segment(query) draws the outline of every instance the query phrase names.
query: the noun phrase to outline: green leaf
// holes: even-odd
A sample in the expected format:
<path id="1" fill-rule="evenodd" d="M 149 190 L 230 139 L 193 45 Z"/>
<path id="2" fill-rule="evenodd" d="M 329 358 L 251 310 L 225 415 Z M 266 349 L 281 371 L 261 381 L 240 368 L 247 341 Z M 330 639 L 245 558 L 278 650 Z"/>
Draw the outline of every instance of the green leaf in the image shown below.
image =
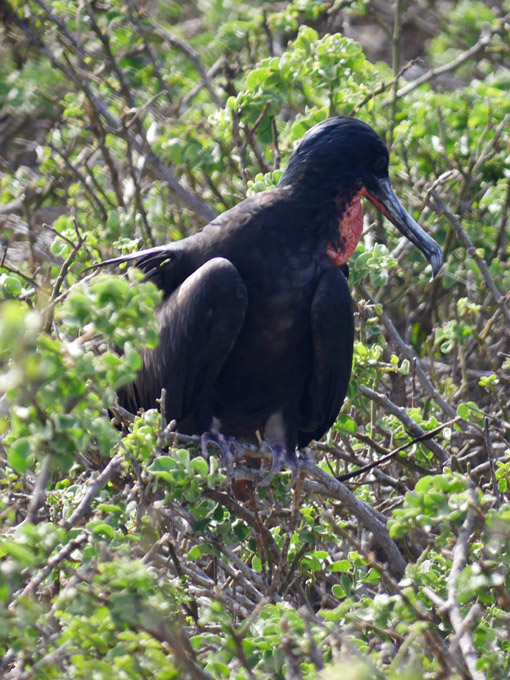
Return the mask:
<path id="1" fill-rule="evenodd" d="M 199 473 L 201 477 L 206 478 L 209 473 L 209 463 L 201 456 L 191 459 L 191 468 Z"/>
<path id="2" fill-rule="evenodd" d="M 348 433 L 349 434 L 355 434 L 357 431 L 357 425 L 353 418 L 346 414 L 340 414 L 338 417 L 334 427 L 334 429 L 340 430 Z"/>
<path id="3" fill-rule="evenodd" d="M 213 550 L 209 543 L 202 543 L 192 547 L 189 551 L 187 555 L 188 560 L 194 561 L 203 555 L 208 554 L 213 554 Z"/>
<path id="4" fill-rule="evenodd" d="M 370 568 L 367 574 L 361 579 L 363 582 L 375 585 L 379 584 L 381 581 L 381 574 L 374 568 Z"/>
<path id="5" fill-rule="evenodd" d="M 343 588 L 338 584 L 336 584 L 332 586 L 332 593 L 336 598 L 341 599 L 345 598 L 346 594 Z"/>
<path id="6" fill-rule="evenodd" d="M 113 513 L 118 514 L 122 512 L 122 508 L 116 505 L 112 504 L 104 503 L 100 503 L 97 507 L 97 509 L 105 513 Z"/>
<path id="7" fill-rule="evenodd" d="M 149 467 L 147 468 L 150 473 L 156 475 L 160 472 L 174 471 L 177 467 L 177 463 L 171 456 L 163 455 L 157 457 Z"/>
<path id="8" fill-rule="evenodd" d="M 463 419 L 465 420 L 469 420 L 470 414 L 470 410 L 469 406 L 465 403 L 462 403 L 458 405 L 457 410 L 457 415 Z"/>
<path id="9" fill-rule="evenodd" d="M 346 572 L 350 571 L 352 567 L 351 563 L 347 560 L 339 560 L 341 561 L 336 561 L 329 565 L 329 570 L 333 572 Z"/>
<path id="10" fill-rule="evenodd" d="M 95 534 L 101 536 L 113 539 L 115 533 L 113 528 L 109 524 L 97 520 L 93 520 L 87 524 L 87 528 Z"/>
<path id="11" fill-rule="evenodd" d="M 35 457 L 32 450 L 30 441 L 28 437 L 21 437 L 14 442 L 8 447 L 7 456 L 9 464 L 17 473 L 24 474 L 31 465 L 33 464 Z"/>
<path id="12" fill-rule="evenodd" d="M 247 91 L 252 91 L 256 89 L 261 86 L 271 73 L 270 68 L 259 68 L 251 71 L 246 80 L 245 86 Z"/>

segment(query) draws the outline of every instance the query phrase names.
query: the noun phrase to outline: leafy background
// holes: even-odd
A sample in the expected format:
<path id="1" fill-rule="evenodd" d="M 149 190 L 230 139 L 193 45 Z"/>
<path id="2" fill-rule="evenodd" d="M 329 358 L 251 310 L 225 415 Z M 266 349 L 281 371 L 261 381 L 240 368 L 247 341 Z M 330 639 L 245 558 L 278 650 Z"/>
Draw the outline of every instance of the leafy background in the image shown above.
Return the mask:
<path id="1" fill-rule="evenodd" d="M 510 606 L 510 333 L 508 216 L 510 205 L 510 2 L 373 0 L 268 2 L 234 1 L 0 0 L 0 394 L 0 560 L 0 670 L 3 678 L 318 678 L 501 678 L 510 676 Z M 315 460 L 295 484 L 284 471 L 266 487 L 245 483 L 245 498 L 236 497 L 216 456 L 204 457 L 196 442 L 169 437 L 156 410 L 138 416 L 123 436 L 106 415 L 117 388 L 131 380 L 140 363 L 139 349 L 157 342 L 153 313 L 160 294 L 132 270 L 127 277 L 85 271 L 94 261 L 185 236 L 249 194 L 275 186 L 296 141 L 312 124 L 334 114 L 356 115 L 372 125 L 391 147 L 391 180 L 403 203 L 444 248 L 445 266 L 434 282 L 423 258 L 367 205 L 366 229 L 350 268 L 357 327 L 353 380 L 340 417 L 326 438 L 312 447 Z M 352 472 L 407 444 L 380 466 L 341 483 L 330 476 Z"/>

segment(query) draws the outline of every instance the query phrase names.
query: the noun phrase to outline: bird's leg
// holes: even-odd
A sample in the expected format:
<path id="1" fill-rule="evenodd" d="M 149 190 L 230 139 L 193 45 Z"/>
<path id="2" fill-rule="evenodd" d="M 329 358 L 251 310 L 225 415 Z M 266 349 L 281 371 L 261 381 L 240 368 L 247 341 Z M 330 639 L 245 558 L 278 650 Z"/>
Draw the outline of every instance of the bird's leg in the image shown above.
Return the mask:
<path id="1" fill-rule="evenodd" d="M 284 466 L 289 467 L 293 472 L 297 465 L 297 461 L 294 448 L 293 437 L 288 434 L 294 430 L 290 424 L 293 423 L 296 415 L 287 409 L 285 412 L 282 410 L 273 412 L 266 420 L 263 431 L 264 439 L 260 447 L 260 453 L 265 454 L 270 456 L 272 461 L 270 470 L 262 481 L 262 486 L 267 486 L 276 474 L 280 472 Z M 264 464 L 260 467 L 264 470 Z"/>

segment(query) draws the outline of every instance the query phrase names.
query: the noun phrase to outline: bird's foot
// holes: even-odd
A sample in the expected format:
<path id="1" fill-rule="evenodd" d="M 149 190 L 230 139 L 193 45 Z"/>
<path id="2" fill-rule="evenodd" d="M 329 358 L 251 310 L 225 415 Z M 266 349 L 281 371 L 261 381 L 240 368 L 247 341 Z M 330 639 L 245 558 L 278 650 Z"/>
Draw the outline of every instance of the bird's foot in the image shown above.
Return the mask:
<path id="1" fill-rule="evenodd" d="M 201 447 L 202 455 L 207 458 L 209 454 L 209 447 L 213 447 L 220 455 L 224 465 L 227 477 L 233 484 L 236 480 L 235 470 L 238 465 L 244 466 L 247 462 L 249 468 L 260 468 L 260 472 L 264 475 L 258 483 L 259 486 L 264 487 L 268 486 L 274 477 L 285 467 L 291 471 L 291 484 L 295 484 L 299 470 L 298 459 L 294 450 L 290 450 L 284 444 L 264 441 L 260 445 L 257 453 L 255 449 L 250 457 L 249 445 L 243 446 L 235 437 L 221 433 L 216 427 L 212 427 L 201 435 Z M 250 464 L 250 458 L 261 461 L 256 465 Z"/>
<path id="2" fill-rule="evenodd" d="M 280 472 L 286 465 L 291 471 L 291 483 L 296 477 L 298 470 L 297 460 L 295 451 L 291 451 L 284 445 L 280 443 L 270 443 L 265 441 L 261 443 L 260 451 L 264 453 L 268 453 L 272 459 L 271 468 L 267 474 L 260 483 L 260 486 L 268 486 L 272 480 L 274 476 Z"/>
<path id="3" fill-rule="evenodd" d="M 234 465 L 237 456 L 238 459 L 243 453 L 243 448 L 236 438 L 231 436 L 222 434 L 217 428 L 211 427 L 209 431 L 204 432 L 201 436 L 201 446 L 202 454 L 206 459 L 208 456 L 208 447 L 212 446 L 218 451 L 224 462 L 228 478 L 232 481 L 234 480 Z"/>

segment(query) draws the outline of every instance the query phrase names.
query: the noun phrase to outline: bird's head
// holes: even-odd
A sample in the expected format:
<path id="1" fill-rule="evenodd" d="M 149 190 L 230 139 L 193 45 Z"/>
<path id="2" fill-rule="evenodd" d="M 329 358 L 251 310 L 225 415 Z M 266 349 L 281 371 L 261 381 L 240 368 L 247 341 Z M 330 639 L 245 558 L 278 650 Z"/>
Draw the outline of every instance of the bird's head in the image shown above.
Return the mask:
<path id="1" fill-rule="evenodd" d="M 416 222 L 402 206 L 392 189 L 388 175 L 389 154 L 383 141 L 369 125 L 354 118 L 342 117 L 333 117 L 313 126 L 302 138 L 290 159 L 288 166 L 280 182 L 280 186 L 289 186 L 302 195 L 304 200 L 320 204 L 335 201 L 340 211 L 339 240 L 330 243 L 327 254 L 339 265 L 345 263 L 352 254 L 361 236 L 362 224 L 361 196 L 365 197 L 378 207 L 400 232 L 418 247 L 431 264 L 434 275 L 438 273 L 443 261 L 440 247 Z"/>

